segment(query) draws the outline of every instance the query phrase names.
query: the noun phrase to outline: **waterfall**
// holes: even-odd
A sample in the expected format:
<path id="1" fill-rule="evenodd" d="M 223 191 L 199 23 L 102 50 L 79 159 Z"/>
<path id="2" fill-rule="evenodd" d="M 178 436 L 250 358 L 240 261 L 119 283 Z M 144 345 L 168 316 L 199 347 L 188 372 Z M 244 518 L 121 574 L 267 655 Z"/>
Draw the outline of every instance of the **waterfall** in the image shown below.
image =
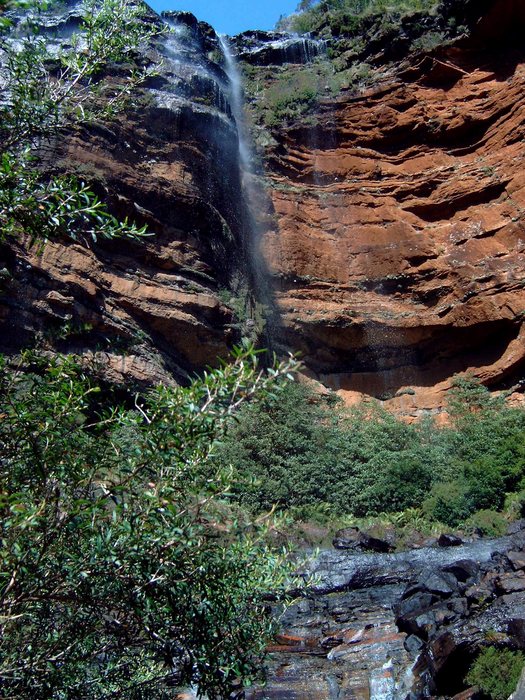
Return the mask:
<path id="1" fill-rule="evenodd" d="M 231 109 L 237 127 L 239 146 L 239 159 L 242 175 L 252 173 L 253 163 L 253 155 L 243 109 L 243 104 L 244 100 L 243 95 L 242 78 L 236 62 L 231 51 L 228 41 L 225 35 L 219 35 L 219 42 L 225 61 L 225 70 L 230 83 L 231 91 Z"/>
<path id="2" fill-rule="evenodd" d="M 271 342 L 268 325 L 274 326 L 276 311 L 269 285 L 269 277 L 265 262 L 260 250 L 260 245 L 263 228 L 261 221 L 262 216 L 269 207 L 267 194 L 260 176 L 262 170 L 258 167 L 257 158 L 251 144 L 251 137 L 244 113 L 244 96 L 241 73 L 226 37 L 222 34 L 218 39 L 224 58 L 225 71 L 230 85 L 230 107 L 237 129 L 240 178 L 242 186 L 242 197 L 244 210 L 246 251 L 250 274 L 250 281 L 253 294 L 248 295 L 249 314 L 256 334 L 266 329 L 264 341 L 269 350 Z"/>

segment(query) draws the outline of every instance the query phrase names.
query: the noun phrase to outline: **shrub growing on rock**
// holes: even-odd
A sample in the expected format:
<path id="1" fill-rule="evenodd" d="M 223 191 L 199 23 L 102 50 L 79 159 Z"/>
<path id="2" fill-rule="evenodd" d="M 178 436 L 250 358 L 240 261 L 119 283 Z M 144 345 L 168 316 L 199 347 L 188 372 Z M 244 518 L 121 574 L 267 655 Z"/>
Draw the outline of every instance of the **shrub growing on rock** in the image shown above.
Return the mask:
<path id="1" fill-rule="evenodd" d="M 525 655 L 521 652 L 514 652 L 507 649 L 499 649 L 495 647 L 488 647 L 481 652 L 472 666 L 467 676 L 467 682 L 472 685 L 476 685 L 488 696 L 493 700 L 506 700 L 515 689 L 525 663 Z"/>
<path id="2" fill-rule="evenodd" d="M 466 529 L 479 533 L 485 536 L 494 537 L 504 535 L 508 525 L 508 521 L 501 513 L 491 510 L 486 509 L 477 511 L 466 520 L 465 525 Z"/>

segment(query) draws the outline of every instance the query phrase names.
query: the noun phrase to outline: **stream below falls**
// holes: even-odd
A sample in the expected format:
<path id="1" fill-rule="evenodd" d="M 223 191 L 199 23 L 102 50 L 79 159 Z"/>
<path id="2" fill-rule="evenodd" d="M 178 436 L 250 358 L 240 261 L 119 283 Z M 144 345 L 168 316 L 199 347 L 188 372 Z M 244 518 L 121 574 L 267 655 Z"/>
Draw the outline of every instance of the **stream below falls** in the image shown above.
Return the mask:
<path id="1" fill-rule="evenodd" d="M 477 651 L 491 635 L 499 635 L 500 642 L 520 647 L 525 641 L 525 575 L 520 566 L 525 567 L 525 530 L 520 530 L 511 535 L 494 540 L 483 539 L 453 547 L 432 547 L 391 554 L 360 554 L 331 550 L 324 551 L 306 567 L 303 577 L 313 574 L 315 584 L 283 613 L 280 632 L 271 648 L 266 686 L 247 691 L 246 700 L 414 700 L 431 696 L 452 697 L 464 689 L 463 677 Z"/>

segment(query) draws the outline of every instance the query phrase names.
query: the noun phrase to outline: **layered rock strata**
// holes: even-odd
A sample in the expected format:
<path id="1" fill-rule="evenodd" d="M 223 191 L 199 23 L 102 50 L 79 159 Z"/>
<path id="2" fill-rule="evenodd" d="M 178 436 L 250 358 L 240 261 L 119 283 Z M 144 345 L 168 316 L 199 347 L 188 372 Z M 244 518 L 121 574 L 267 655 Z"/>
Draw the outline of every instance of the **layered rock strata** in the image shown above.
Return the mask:
<path id="1" fill-rule="evenodd" d="M 92 124 L 61 135 L 40 149 L 44 167 L 50 171 L 72 173 L 95 189 L 116 215 L 147 224 L 152 235 L 136 245 L 124 240 L 89 246 L 64 240 L 34 245 L 24 240 L 3 246 L 0 256 L 2 275 L 0 291 L 1 351 L 14 352 L 35 342 L 35 336 L 46 348 L 77 353 L 98 362 L 109 379 L 147 384 L 178 380 L 228 354 L 228 346 L 239 336 L 228 300 L 240 289 L 249 286 L 246 260 L 244 203 L 241 192 L 237 131 L 230 107 L 230 82 L 220 65 L 212 59 L 220 55 L 214 30 L 186 13 L 168 16 L 165 23 L 153 14 L 146 19 L 163 31 L 138 62 L 156 66 L 156 73 L 134 97 L 128 109 L 109 122 Z M 78 24 L 78 9 L 74 4 L 63 15 L 41 19 L 50 42 L 67 41 L 68 32 Z M 115 81 L 119 81 L 119 68 L 115 67 Z"/>
<path id="2" fill-rule="evenodd" d="M 273 141 L 266 149 L 276 226 L 264 236 L 263 250 L 274 277 L 275 296 L 282 323 L 282 343 L 301 352 L 310 375 L 349 401 L 366 396 L 380 398 L 401 414 L 416 415 L 422 410 L 438 410 L 443 404 L 443 393 L 455 373 L 470 372 L 490 387 L 523 389 L 525 350 L 523 315 L 525 307 L 525 101 L 525 57 L 519 45 L 504 45 L 512 34 L 509 18 L 519 27 L 524 17 L 515 3 L 494 3 L 493 16 L 482 22 L 469 40 L 417 56 L 390 70 L 374 87 L 321 101 L 313 124 L 296 121 L 283 130 L 272 130 Z"/>
<path id="3" fill-rule="evenodd" d="M 428 697 L 451 697 L 466 690 L 464 677 L 477 652 L 490 642 L 520 648 L 525 648 L 525 532 L 492 541 L 484 540 L 447 548 L 434 547 L 394 554 L 356 554 L 326 551 L 310 564 L 304 576 L 314 576 L 310 591 L 284 613 L 282 618 L 283 630 L 271 648 L 268 679 L 266 687 L 247 692 L 249 700 L 269 700 L 285 698 L 296 700 L 401 700 Z"/>
<path id="4" fill-rule="evenodd" d="M 403 23 L 396 51 L 404 57 L 401 65 L 391 64 L 394 46 L 387 35 L 374 35 L 361 58 L 374 68 L 373 85 L 325 97 L 307 114 L 264 135 L 264 177 L 270 202 L 259 185 L 255 201 L 247 202 L 240 175 L 238 133 L 231 109 L 231 89 L 215 32 L 186 12 L 166 17 L 170 28 L 138 61 L 159 64 L 158 73 L 118 120 L 76 129 L 43 148 L 45 168 L 72 173 L 91 184 L 116 214 L 147 224 L 154 235 L 143 244 L 116 243 L 91 246 L 62 241 L 35 247 L 22 240 L 2 247 L 0 254 L 0 351 L 12 353 L 40 338 L 48 349 L 76 352 L 99 361 L 110 379 L 148 383 L 177 381 L 228 353 L 228 347 L 242 336 L 262 337 L 262 313 L 250 296 L 266 306 L 268 335 L 261 341 L 301 354 L 309 375 L 350 402 L 371 395 L 408 418 L 443 408 L 453 374 L 470 371 L 493 389 L 524 390 L 525 233 L 524 217 L 525 57 L 518 39 L 525 27 L 522 4 L 508 0 L 485 0 L 481 3 L 442 0 L 441 14 L 428 20 L 430 28 L 447 29 L 447 12 L 463 7 L 462 21 L 476 27 L 471 36 L 430 52 L 410 52 L 410 26 L 425 23 L 421 17 Z M 281 64 L 304 69 L 314 61 L 328 61 L 329 46 L 317 40 L 252 32 L 232 42 L 249 66 Z M 50 42 L 66 35 L 79 18 L 74 4 L 42 28 Z M 254 250 L 254 234 L 260 237 L 260 251 Z"/>

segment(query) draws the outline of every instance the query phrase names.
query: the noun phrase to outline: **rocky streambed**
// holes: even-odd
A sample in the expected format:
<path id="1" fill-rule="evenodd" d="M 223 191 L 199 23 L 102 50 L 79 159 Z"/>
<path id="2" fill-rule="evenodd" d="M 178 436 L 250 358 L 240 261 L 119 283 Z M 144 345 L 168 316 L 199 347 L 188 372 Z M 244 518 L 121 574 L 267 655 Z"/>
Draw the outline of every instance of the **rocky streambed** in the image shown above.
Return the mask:
<path id="1" fill-rule="evenodd" d="M 282 616 L 282 631 L 271 648 L 268 678 L 266 687 L 249 690 L 248 700 L 362 700 L 393 700 L 409 698 L 471 696 L 464 684 L 465 673 L 479 649 L 490 644 L 520 648 L 525 647 L 525 531 L 521 523 L 507 536 L 493 540 L 484 539 L 449 547 L 428 547 L 400 553 L 374 554 L 356 554 L 345 551 L 322 551 L 300 575 L 314 582 Z"/>

